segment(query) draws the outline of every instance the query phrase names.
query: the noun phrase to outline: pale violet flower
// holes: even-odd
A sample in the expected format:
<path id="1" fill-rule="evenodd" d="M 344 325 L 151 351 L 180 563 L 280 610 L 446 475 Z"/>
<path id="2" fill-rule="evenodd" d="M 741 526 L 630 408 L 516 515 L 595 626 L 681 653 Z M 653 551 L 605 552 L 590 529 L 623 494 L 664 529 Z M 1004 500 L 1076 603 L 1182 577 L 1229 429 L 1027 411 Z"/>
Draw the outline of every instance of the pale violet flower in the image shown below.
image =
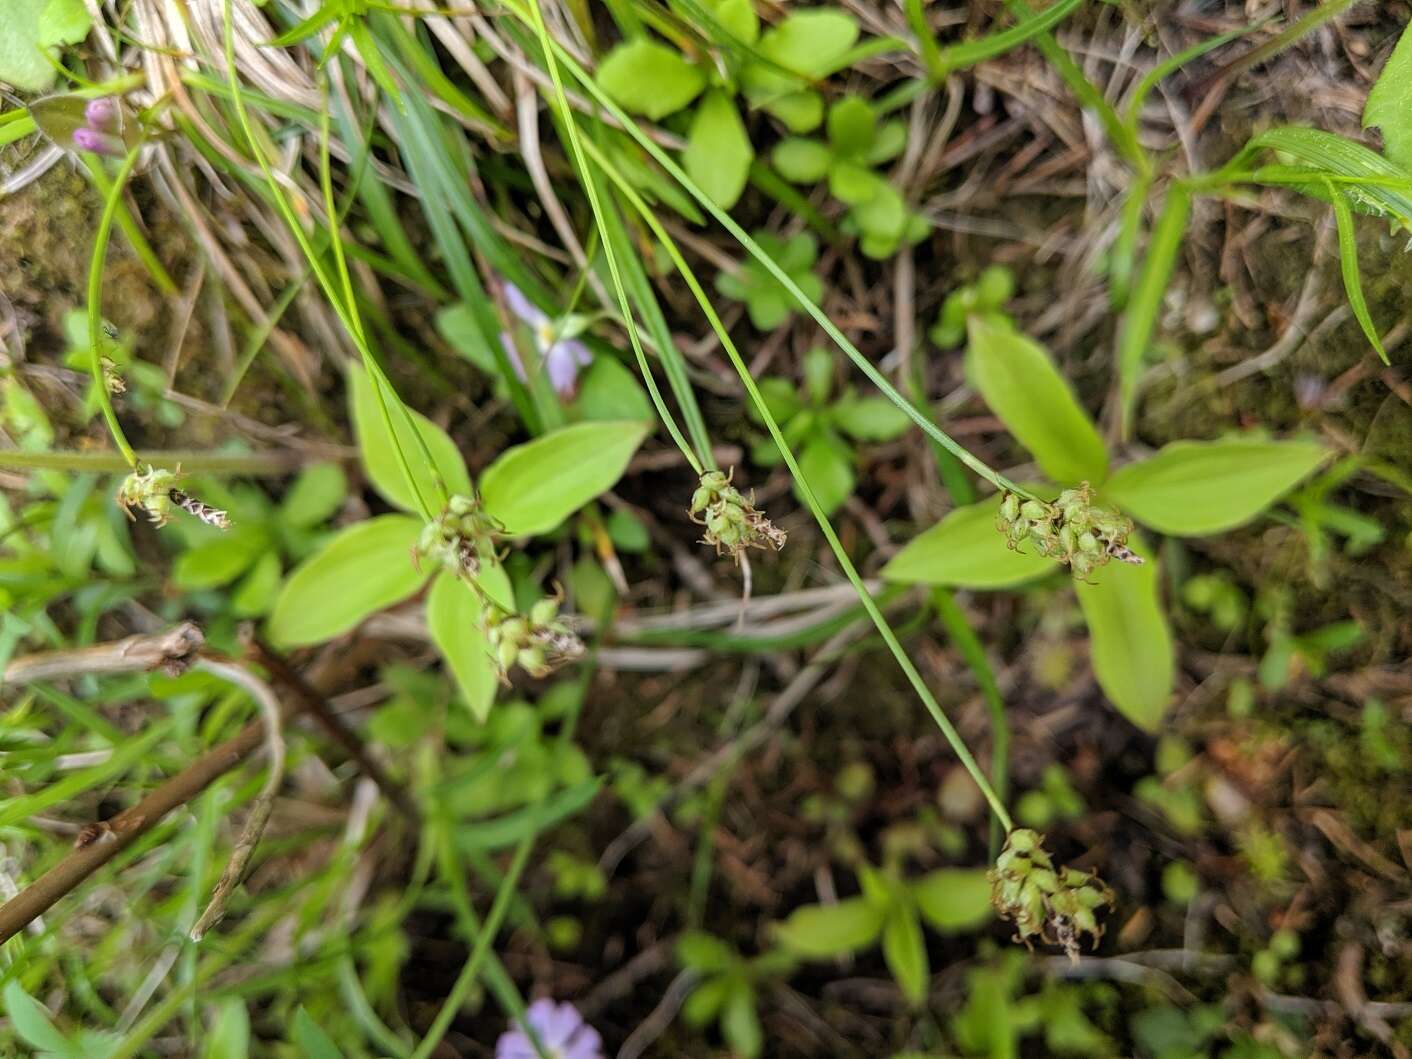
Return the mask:
<path id="1" fill-rule="evenodd" d="M 575 392 L 579 370 L 592 362 L 592 355 L 584 343 L 573 337 L 566 337 L 562 334 L 560 322 L 549 316 L 532 303 L 513 283 L 504 282 L 505 304 L 517 318 L 529 327 L 533 334 L 535 346 L 551 384 L 562 399 L 571 399 Z M 519 378 L 525 379 L 524 367 L 508 334 L 502 334 L 501 338 Z"/>
<path id="2" fill-rule="evenodd" d="M 125 153 L 126 145 L 120 135 L 120 113 L 114 100 L 105 96 L 88 101 L 84 110 L 85 124 L 74 130 L 72 137 L 73 146 L 80 150 L 108 156 L 120 156 Z"/>
<path id="3" fill-rule="evenodd" d="M 545 998 L 536 1001 L 528 1007 L 524 1021 L 533 1030 L 549 1059 L 603 1059 L 602 1041 L 598 1032 L 586 1023 L 571 1003 L 556 1004 L 553 1000 Z M 500 1036 L 496 1046 L 495 1059 L 541 1059 L 529 1034 L 522 1028 L 508 1031 Z"/>

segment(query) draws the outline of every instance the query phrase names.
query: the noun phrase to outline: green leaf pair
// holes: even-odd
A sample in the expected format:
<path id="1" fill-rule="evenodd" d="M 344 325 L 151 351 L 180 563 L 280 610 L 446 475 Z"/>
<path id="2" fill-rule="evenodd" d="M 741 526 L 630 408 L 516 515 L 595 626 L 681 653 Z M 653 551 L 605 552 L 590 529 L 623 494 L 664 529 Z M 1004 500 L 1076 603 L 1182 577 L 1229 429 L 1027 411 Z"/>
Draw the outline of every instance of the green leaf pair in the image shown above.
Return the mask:
<path id="1" fill-rule="evenodd" d="M 291 574 L 277 597 L 267 626 L 271 641 L 286 647 L 321 642 L 351 630 L 369 616 L 416 593 L 435 575 L 427 606 L 428 628 L 473 713 L 483 720 L 493 702 L 497 671 L 482 629 L 480 600 L 453 572 L 417 568 L 412 557 L 425 524 L 406 514 L 385 514 L 340 530 Z M 553 530 L 568 516 L 615 484 L 650 428 L 643 422 L 580 422 L 505 451 L 483 472 L 479 493 L 485 512 L 499 524 L 505 537 L 533 536 Z M 423 496 L 474 495 L 470 475 L 452 439 L 419 413 L 411 412 L 413 427 L 395 418 L 391 432 L 378 410 L 372 384 L 361 368 L 352 367 L 349 378 L 352 418 L 364 469 L 370 483 L 393 507 L 416 511 L 417 499 L 402 470 L 397 448 L 408 455 L 416 488 Z M 484 564 L 475 579 L 481 592 L 506 609 L 513 609 L 513 595 L 505 572 L 493 561 Z M 419 432 L 435 467 L 427 466 L 412 430 Z"/>
<path id="2" fill-rule="evenodd" d="M 856 483 L 857 453 L 848 438 L 864 443 L 892 440 L 905 432 L 912 423 L 905 413 L 881 395 L 859 396 L 851 388 L 832 400 L 834 358 L 828 350 L 814 349 L 804 357 L 805 388 L 803 398 L 793 382 L 778 377 L 761 380 L 760 389 L 772 417 L 781 425 L 783 434 L 792 449 L 799 452 L 800 469 L 826 515 L 831 514 L 850 496 Z M 773 441 L 767 436 L 760 438 L 752 448 L 752 460 L 763 466 L 776 466 L 782 458 Z M 760 422 L 759 414 L 752 406 L 748 411 L 754 421 Z M 796 481 L 795 494 L 803 501 L 800 486 Z"/>
<path id="3" fill-rule="evenodd" d="M 772 331 L 786 322 L 796 310 L 796 302 L 779 280 L 753 257 L 748 257 L 735 271 L 718 273 L 715 282 L 718 291 L 732 300 L 744 302 L 752 324 L 760 331 Z M 812 300 L 818 301 L 823 295 L 823 282 L 812 270 L 817 256 L 817 241 L 810 232 L 802 232 L 787 239 L 767 231 L 757 231 L 753 236 L 763 249 Z"/>
<path id="4" fill-rule="evenodd" d="M 1329 457 L 1329 451 L 1314 441 L 1234 437 L 1209 442 L 1181 441 L 1110 473 L 1107 447 L 1046 349 L 1020 333 L 1003 317 L 993 313 L 969 317 L 966 375 L 1015 437 L 1032 452 L 1044 472 L 1062 485 L 1089 481 L 1103 503 L 1114 505 L 1146 527 L 1175 536 L 1200 536 L 1223 532 L 1253 520 Z M 1076 592 L 1088 626 L 1095 674 L 1106 695 L 1125 716 L 1144 728 L 1155 729 L 1166 710 L 1175 675 L 1172 640 L 1160 599 L 1158 565 L 1144 544 L 1134 539 L 1132 549 L 1149 560 L 1143 565 L 1111 564 L 1098 573 L 1096 583 L 1076 582 Z M 999 497 L 958 509 L 915 538 L 884 567 L 883 576 L 892 581 L 980 589 L 1013 587 L 1053 572 L 1054 565 L 1037 555 L 1009 550 L 995 524 Z"/>
<path id="5" fill-rule="evenodd" d="M 829 904 L 800 907 L 774 929 L 783 948 L 809 959 L 829 959 L 856 953 L 881 942 L 884 959 L 910 1004 L 918 1008 L 925 1000 L 930 971 L 922 927 L 923 920 L 940 934 L 954 934 L 978 929 L 992 918 L 991 886 L 985 869 L 941 869 L 911 882 L 888 872 L 865 866 L 860 871 L 862 895 Z"/>

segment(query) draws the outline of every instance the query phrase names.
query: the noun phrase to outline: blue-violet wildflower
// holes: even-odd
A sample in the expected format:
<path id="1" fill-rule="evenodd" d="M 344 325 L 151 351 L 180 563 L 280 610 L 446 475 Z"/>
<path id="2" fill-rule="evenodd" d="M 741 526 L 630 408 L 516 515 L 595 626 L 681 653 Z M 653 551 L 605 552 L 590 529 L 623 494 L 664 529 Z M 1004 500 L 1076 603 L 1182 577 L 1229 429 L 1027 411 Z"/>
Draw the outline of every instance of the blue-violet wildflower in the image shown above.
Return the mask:
<path id="1" fill-rule="evenodd" d="M 552 386 L 562 399 L 571 399 L 576 391 L 579 370 L 592 362 L 592 355 L 584 343 L 575 338 L 563 336 L 561 322 L 550 317 L 536 306 L 513 284 L 506 281 L 504 285 L 505 301 L 511 312 L 532 331 L 536 348 Z M 501 338 L 518 377 L 525 380 L 525 369 L 508 334 L 502 334 Z"/>
<path id="2" fill-rule="evenodd" d="M 122 156 L 127 148 L 120 134 L 120 112 L 117 103 L 112 98 L 101 97 L 89 101 L 84 110 L 85 124 L 74 130 L 72 137 L 73 144 L 77 149 L 107 156 Z"/>
<path id="3" fill-rule="evenodd" d="M 602 1041 L 598 1032 L 586 1023 L 577 1009 L 567 1002 L 559 1004 L 545 997 L 528 1006 L 524 1022 L 531 1028 L 550 1059 L 603 1059 Z M 502 1034 L 496 1043 L 495 1059 L 540 1059 L 529 1033 L 521 1027 Z"/>

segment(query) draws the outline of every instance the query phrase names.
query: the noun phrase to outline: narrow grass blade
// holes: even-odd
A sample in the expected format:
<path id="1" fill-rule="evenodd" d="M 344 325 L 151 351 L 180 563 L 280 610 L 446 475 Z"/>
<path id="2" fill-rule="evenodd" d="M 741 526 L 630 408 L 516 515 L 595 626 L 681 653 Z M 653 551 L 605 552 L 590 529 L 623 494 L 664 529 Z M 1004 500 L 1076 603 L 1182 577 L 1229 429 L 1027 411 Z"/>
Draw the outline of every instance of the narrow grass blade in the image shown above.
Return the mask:
<path id="1" fill-rule="evenodd" d="M 1183 185 L 1174 183 L 1168 187 L 1166 200 L 1153 228 L 1145 258 L 1120 328 L 1117 352 L 1121 428 L 1124 439 L 1131 436 L 1133 411 L 1142 363 L 1149 346 L 1189 217 L 1191 196 Z"/>
<path id="2" fill-rule="evenodd" d="M 1337 227 L 1341 274 L 1350 308 L 1368 340 L 1385 364 L 1390 363 L 1388 355 L 1382 343 L 1368 309 L 1362 289 L 1355 229 L 1352 212 L 1344 195 L 1331 182 L 1325 182 L 1332 205 Z"/>

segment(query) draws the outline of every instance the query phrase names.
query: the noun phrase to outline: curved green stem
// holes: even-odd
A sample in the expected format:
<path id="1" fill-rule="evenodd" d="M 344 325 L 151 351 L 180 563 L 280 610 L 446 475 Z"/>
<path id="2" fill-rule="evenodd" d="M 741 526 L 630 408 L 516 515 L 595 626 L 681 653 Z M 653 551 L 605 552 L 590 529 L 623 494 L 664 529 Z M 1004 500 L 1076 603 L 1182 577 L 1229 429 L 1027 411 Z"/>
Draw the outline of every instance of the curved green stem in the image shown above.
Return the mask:
<path id="1" fill-rule="evenodd" d="M 124 190 L 138 159 L 140 148 L 135 147 L 127 153 L 108 190 L 97 229 L 89 269 L 87 297 L 87 317 L 90 352 L 90 370 L 109 432 L 128 466 L 135 471 L 138 466 L 138 460 L 116 416 L 101 363 L 100 340 L 103 336 L 101 310 L 103 273 L 110 234 Z"/>
<path id="2" fill-rule="evenodd" d="M 1003 803 L 907 654 L 874 598 L 870 593 L 823 510 L 738 350 L 697 278 L 670 235 L 641 197 L 601 153 L 595 151 L 594 160 L 648 225 L 665 249 L 703 311 L 754 404 L 846 577 L 853 587 L 862 605 L 917 695 L 986 799 L 991 809 L 1007 832 L 1014 826 Z"/>
<path id="3" fill-rule="evenodd" d="M 589 168 L 572 110 L 569 106 L 555 54 L 555 46 L 549 36 L 538 0 L 530 0 L 534 26 L 545 54 L 546 62 L 554 85 L 556 105 L 558 109 L 599 230 L 604 232 L 602 245 L 621 313 L 642 375 L 658 413 L 674 442 L 698 477 L 704 473 L 703 464 L 686 440 L 665 402 L 654 379 L 632 315 L 632 311 L 612 240 L 603 228 L 604 209 L 598 194 L 597 180 Z"/>

